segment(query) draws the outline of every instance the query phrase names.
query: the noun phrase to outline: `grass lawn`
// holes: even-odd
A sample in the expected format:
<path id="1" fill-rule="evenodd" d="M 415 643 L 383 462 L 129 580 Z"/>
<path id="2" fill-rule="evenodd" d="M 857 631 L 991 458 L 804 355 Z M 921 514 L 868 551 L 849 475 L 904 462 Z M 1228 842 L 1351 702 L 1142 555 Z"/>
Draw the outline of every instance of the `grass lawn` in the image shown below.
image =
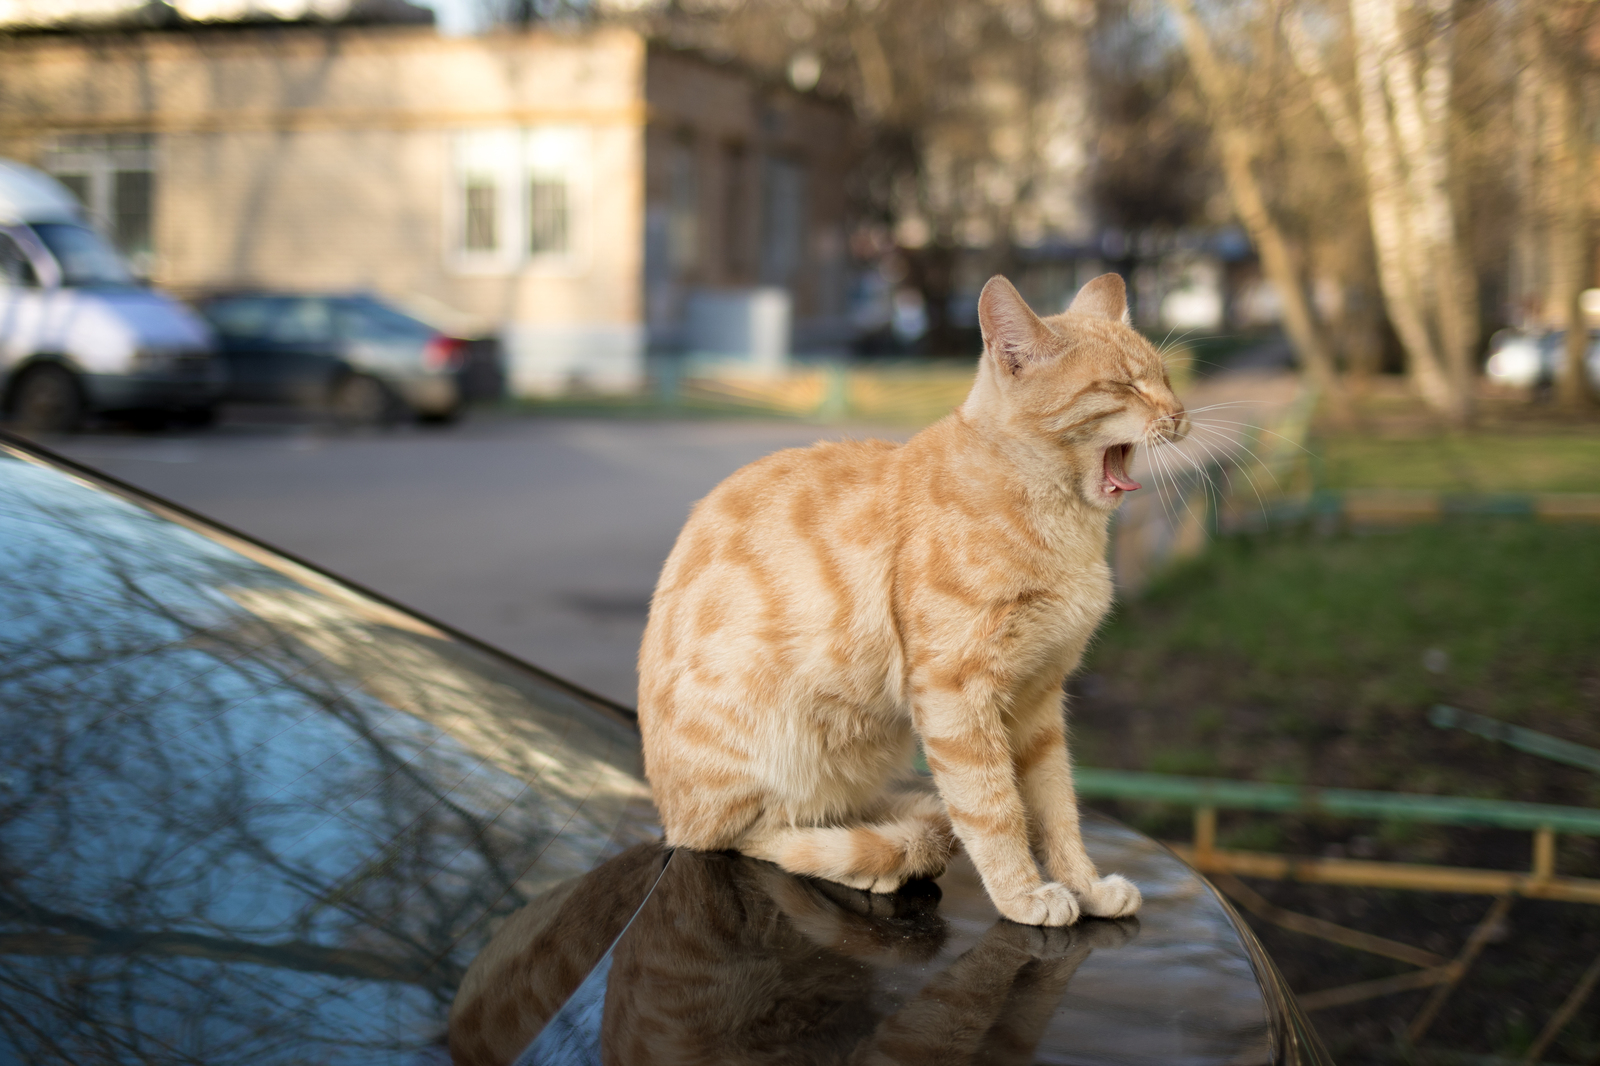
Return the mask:
<path id="1" fill-rule="evenodd" d="M 1425 711 L 1439 701 L 1600 748 L 1600 525 L 1544 525 L 1518 519 L 1461 519 L 1389 532 L 1328 536 L 1289 532 L 1224 539 L 1118 608 L 1070 685 L 1075 756 L 1082 764 L 1269 781 L 1504 798 L 1588 806 L 1600 805 L 1600 775 L 1523 754 L 1479 737 L 1429 726 Z M 1521 900 L 1440 1016 L 1424 1045 L 1517 1059 L 1600 950 L 1600 907 Z M 1509 869 L 1526 868 L 1531 856 L 1527 833 L 1223 813 L 1218 835 L 1223 846 Z M 1453 956 L 1491 902 L 1488 898 L 1258 882 L 1252 886 L 1281 906 Z M 1432 1061 L 1398 1055 L 1394 1039 L 1421 1007 L 1426 992 L 1408 992 L 1318 1013 L 1312 1018 L 1339 1062 Z M 1390 976 L 1408 967 L 1251 921 L 1293 988 L 1305 993 Z M 1553 1063 L 1600 1060 L 1600 1012 L 1590 1003 L 1545 1057 Z M 1189 812 L 1159 805 L 1121 804 L 1112 812 L 1162 838 L 1187 838 Z M 1557 867 L 1565 875 L 1600 877 L 1600 841 L 1563 837 Z"/>
<path id="2" fill-rule="evenodd" d="M 1600 492 L 1600 433 L 1485 433 L 1481 434 L 1386 438 L 1368 435 L 1331 435 L 1316 437 L 1307 446 L 1318 486 L 1331 489 L 1352 488 L 1420 489 L 1468 493 L 1526 492 Z"/>
<path id="3" fill-rule="evenodd" d="M 1443 702 L 1600 748 L 1600 526 L 1477 519 L 1336 537 L 1284 534 L 1224 539 L 1120 608 L 1104 628 L 1075 684 L 1082 694 L 1073 718 L 1080 760 L 1089 764 L 1333 786 L 1434 792 L 1600 805 L 1600 777 L 1427 725 L 1426 710 Z M 1442 673 L 1424 665 L 1430 649 L 1444 652 Z"/>

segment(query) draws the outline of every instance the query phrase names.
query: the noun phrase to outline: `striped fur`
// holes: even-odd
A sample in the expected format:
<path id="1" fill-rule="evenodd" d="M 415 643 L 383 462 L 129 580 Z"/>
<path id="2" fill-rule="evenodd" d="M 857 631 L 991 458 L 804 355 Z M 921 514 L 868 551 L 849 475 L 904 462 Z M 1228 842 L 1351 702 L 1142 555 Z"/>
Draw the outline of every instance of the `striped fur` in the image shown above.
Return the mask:
<path id="1" fill-rule="evenodd" d="M 899 446 L 879 441 L 829 443 L 774 454 L 735 472 L 695 507 L 659 579 L 640 655 L 640 713 L 646 768 L 670 843 L 705 850 L 737 849 L 788 869 L 883 893 L 941 872 L 956 838 L 968 850 L 1001 914 L 1025 924 L 1070 925 L 1081 913 L 1120 917 L 1138 909 L 1139 891 L 1119 876 L 1099 877 L 1081 842 L 1067 752 L 1061 688 L 1112 601 L 1111 576 L 1105 560 L 1109 524 L 1131 447 L 1181 438 L 1188 424 L 1155 349 L 1127 325 L 1123 282 L 1107 274 L 1088 284 L 1065 313 L 1041 321 L 1002 277 L 990 280 L 979 302 L 985 349 L 971 393 L 958 411 Z M 937 798 L 904 787 L 919 737 L 938 786 Z"/>

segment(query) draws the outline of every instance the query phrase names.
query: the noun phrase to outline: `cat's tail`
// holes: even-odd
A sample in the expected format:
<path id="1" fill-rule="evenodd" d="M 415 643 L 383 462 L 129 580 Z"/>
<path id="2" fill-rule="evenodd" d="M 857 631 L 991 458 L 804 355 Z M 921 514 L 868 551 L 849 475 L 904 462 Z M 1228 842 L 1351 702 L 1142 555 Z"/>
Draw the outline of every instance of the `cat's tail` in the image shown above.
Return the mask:
<path id="1" fill-rule="evenodd" d="M 936 877 L 943 873 L 956 841 L 946 812 L 936 795 L 907 797 L 905 802 L 885 820 L 867 824 L 817 827 L 757 826 L 738 845 L 738 850 L 753 857 L 770 861 L 793 873 L 823 878 L 863 890 L 882 893 L 896 892 L 907 880 Z"/>

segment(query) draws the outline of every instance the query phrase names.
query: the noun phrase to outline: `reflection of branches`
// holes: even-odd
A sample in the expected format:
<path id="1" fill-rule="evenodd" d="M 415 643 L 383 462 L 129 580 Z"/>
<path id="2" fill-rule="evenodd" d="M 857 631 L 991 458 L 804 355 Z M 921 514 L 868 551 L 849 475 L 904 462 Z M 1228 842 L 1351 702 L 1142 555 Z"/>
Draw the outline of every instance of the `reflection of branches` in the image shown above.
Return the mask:
<path id="1" fill-rule="evenodd" d="M 41 957 L 119 955 L 177 956 L 254 964 L 335 976 L 420 984 L 431 987 L 441 983 L 441 975 L 431 968 L 419 967 L 412 962 L 357 950 L 328 948 L 301 942 L 261 944 L 196 934 L 112 929 L 68 915 L 54 914 L 39 916 L 48 925 L 75 929 L 66 933 L 0 933 L 0 954 Z"/>
<path id="2" fill-rule="evenodd" d="M 442 1014 L 491 917 L 512 910 L 544 885 L 593 866 L 642 786 L 627 773 L 633 743 L 624 734 L 580 723 L 568 698 L 414 624 L 391 608 L 367 608 L 355 593 L 310 582 L 53 472 L 0 459 L 0 728 L 17 741 L 0 754 L 0 999 L 0 1045 L 29 1060 L 201 1061 L 337 1060 L 343 1052 L 415 1049 Z M 599 780 L 620 782 L 593 805 L 583 801 Z"/>

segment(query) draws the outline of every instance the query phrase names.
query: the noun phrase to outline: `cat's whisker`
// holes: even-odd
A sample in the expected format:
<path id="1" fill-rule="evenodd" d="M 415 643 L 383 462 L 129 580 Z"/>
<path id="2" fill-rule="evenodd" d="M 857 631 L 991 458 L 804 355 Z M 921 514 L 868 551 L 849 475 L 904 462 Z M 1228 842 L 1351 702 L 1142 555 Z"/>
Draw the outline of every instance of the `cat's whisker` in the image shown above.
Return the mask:
<path id="1" fill-rule="evenodd" d="M 1215 477 L 1213 469 L 1220 470 L 1223 465 L 1203 439 L 1195 438 L 1195 444 L 1204 449 L 1213 461 L 1209 466 L 1201 464 L 1196 457 L 1183 450 L 1177 450 L 1176 454 L 1194 467 L 1205 486 L 1212 501 L 1220 508 L 1222 501 L 1222 490 Z"/>
<path id="2" fill-rule="evenodd" d="M 1223 441 L 1212 443 L 1226 444 L 1249 456 L 1253 463 L 1261 468 L 1271 480 L 1274 488 L 1281 488 L 1276 475 L 1268 464 L 1250 447 L 1240 439 L 1225 437 Z M 1206 443 L 1204 436 L 1197 435 L 1193 438 L 1198 446 L 1205 447 Z M 1199 428 L 1220 434 L 1224 432 L 1212 427 L 1203 426 Z"/>
<path id="3" fill-rule="evenodd" d="M 1225 456 L 1218 456 L 1209 443 L 1195 436 L 1195 445 L 1203 449 L 1212 462 L 1210 467 L 1202 466 L 1196 457 L 1184 452 L 1184 456 L 1211 486 L 1218 509 L 1222 508 L 1222 487 L 1216 483 L 1216 476 L 1211 470 L 1222 471 L 1227 465 Z M 1261 491 L 1256 490 L 1256 484 L 1250 479 L 1250 475 L 1240 467 L 1240 472 L 1245 475 L 1245 481 L 1256 494 L 1256 500 L 1264 509 L 1266 502 L 1261 500 Z"/>
<path id="4" fill-rule="evenodd" d="M 1276 437 L 1294 446 L 1309 455 L 1315 454 L 1300 442 L 1279 432 L 1251 423 L 1220 419 L 1204 419 L 1200 420 L 1193 420 L 1201 424 L 1232 425 L 1253 429 L 1258 432 Z"/>
<path id="5" fill-rule="evenodd" d="M 1190 364 L 1197 367 L 1202 366 L 1224 371 L 1230 369 L 1228 365 L 1213 360 L 1193 359 Z"/>
<path id="6" fill-rule="evenodd" d="M 1233 420 L 1210 418 L 1193 418 L 1190 423 L 1194 429 L 1207 431 L 1219 435 L 1223 435 L 1242 444 L 1249 438 L 1249 431 L 1260 429 L 1256 425 Z"/>
<path id="7" fill-rule="evenodd" d="M 1170 328 L 1168 333 L 1156 347 L 1157 354 L 1164 357 L 1167 351 L 1167 345 L 1177 327 Z"/>
<path id="8" fill-rule="evenodd" d="M 1147 431 L 1143 444 L 1149 457 L 1150 472 L 1154 483 L 1154 495 L 1162 504 L 1164 511 L 1167 507 L 1167 502 L 1162 481 L 1162 471 L 1160 465 L 1160 457 L 1156 450 L 1159 440 L 1155 439 L 1153 433 Z"/>
<path id="9" fill-rule="evenodd" d="M 1178 495 L 1190 517 L 1203 522 L 1203 519 L 1195 514 L 1190 498 L 1190 493 L 1184 491 L 1176 476 L 1172 476 Z M 1202 477 L 1196 481 L 1203 489 L 1205 481 L 1202 470 Z M 1176 524 L 1176 516 L 1174 516 L 1174 524 Z"/>
<path id="10" fill-rule="evenodd" d="M 1258 506 L 1264 519 L 1267 517 L 1267 510 L 1265 506 L 1264 497 L 1246 465 L 1236 462 L 1234 466 L 1244 478 L 1258 501 Z M 1243 450 L 1250 454 L 1257 464 L 1261 465 L 1273 482 L 1273 487 L 1278 488 L 1277 479 L 1246 446 Z M 1215 454 L 1211 451 L 1211 447 L 1203 438 L 1195 437 L 1196 443 L 1215 458 Z"/>
<path id="11" fill-rule="evenodd" d="M 1187 330 L 1175 340 L 1172 340 L 1172 333 L 1177 327 L 1173 327 L 1161 344 L 1157 346 L 1157 352 L 1162 358 L 1165 364 L 1168 355 L 1173 354 L 1176 345 L 1180 344 L 1196 331 L 1195 327 Z"/>
<path id="12" fill-rule="evenodd" d="M 1190 466 L 1194 466 L 1198 469 L 1193 459 L 1172 443 L 1168 442 L 1168 448 L 1173 454 L 1189 461 Z M 1173 466 L 1173 459 L 1169 456 L 1163 456 L 1162 463 L 1169 467 Z M 1189 503 L 1189 495 L 1182 493 L 1182 488 L 1179 486 L 1178 490 L 1184 500 L 1184 503 Z M 1174 483 L 1179 483 L 1178 474 L 1171 472 L 1171 477 Z M 1201 476 L 1197 483 L 1201 483 L 1205 482 L 1205 472 L 1200 471 Z"/>
<path id="13" fill-rule="evenodd" d="M 1159 495 L 1165 512 L 1172 523 L 1177 524 L 1177 514 L 1174 500 L 1181 497 L 1181 488 L 1166 458 L 1158 451 L 1153 449 L 1151 453 L 1152 469 L 1159 471 L 1158 484 L 1162 487 Z"/>
<path id="14" fill-rule="evenodd" d="M 1190 413 L 1236 406 L 1264 406 L 1270 401 L 1262 400 L 1239 399 L 1235 400 L 1223 401 L 1199 407 L 1188 408 Z"/>
<path id="15" fill-rule="evenodd" d="M 1177 512 L 1171 501 L 1172 496 L 1187 502 L 1178 478 L 1169 461 L 1157 447 L 1152 447 L 1150 451 L 1152 471 L 1159 471 L 1158 485 L 1165 480 L 1163 490 L 1158 495 L 1171 522 L 1175 525 L 1177 521 Z M 1163 441 L 1158 443 L 1170 448 L 1171 444 Z"/>

